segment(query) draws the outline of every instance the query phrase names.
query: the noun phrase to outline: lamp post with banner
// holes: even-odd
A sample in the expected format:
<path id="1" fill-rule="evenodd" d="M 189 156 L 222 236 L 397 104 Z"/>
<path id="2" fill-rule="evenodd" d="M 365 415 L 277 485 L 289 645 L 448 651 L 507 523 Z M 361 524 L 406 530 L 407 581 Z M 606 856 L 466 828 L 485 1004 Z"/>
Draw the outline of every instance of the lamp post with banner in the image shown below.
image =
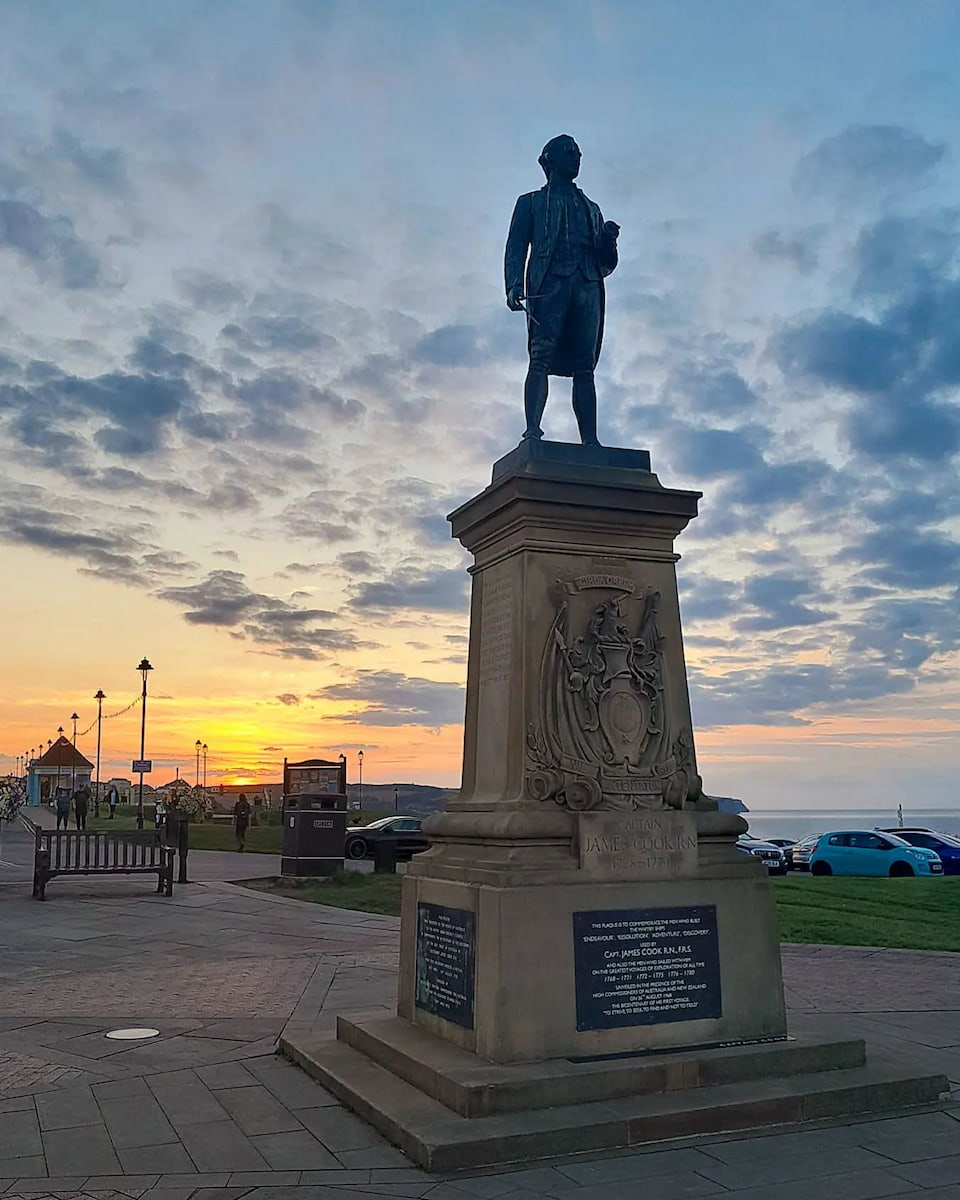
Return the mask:
<path id="1" fill-rule="evenodd" d="M 205 742 L 202 747 L 203 760 L 202 779 L 203 790 L 206 795 L 207 783 L 207 765 L 208 747 Z"/>
<path id="2" fill-rule="evenodd" d="M 145 727 L 147 700 L 147 680 L 148 674 L 153 668 L 145 656 L 136 669 L 142 674 L 141 715 L 141 741 L 140 745 L 138 807 L 137 812 L 137 829 L 141 831 L 144 827 L 143 794 L 143 784 L 145 745 Z"/>
<path id="3" fill-rule="evenodd" d="M 97 819 L 100 814 L 100 769 L 101 747 L 102 707 L 103 701 L 106 697 L 101 688 L 98 690 L 94 697 L 98 704 L 97 731 L 96 770 L 96 780 L 94 798 L 94 815 Z"/>
<path id="4" fill-rule="evenodd" d="M 77 723 L 79 720 L 79 716 L 75 711 L 70 718 L 73 723 L 72 745 L 73 749 L 73 757 L 71 765 L 71 796 L 76 789 L 76 753 Z"/>

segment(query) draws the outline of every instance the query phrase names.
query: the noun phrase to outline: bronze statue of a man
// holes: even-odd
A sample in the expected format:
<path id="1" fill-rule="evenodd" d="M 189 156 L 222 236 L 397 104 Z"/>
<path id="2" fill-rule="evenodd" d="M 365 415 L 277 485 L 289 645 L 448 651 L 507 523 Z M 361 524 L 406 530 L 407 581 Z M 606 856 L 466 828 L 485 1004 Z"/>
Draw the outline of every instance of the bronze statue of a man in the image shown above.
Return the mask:
<path id="1" fill-rule="evenodd" d="M 538 159 L 548 181 L 541 190 L 520 196 L 516 204 L 506 242 L 505 277 L 507 307 L 527 314 L 529 366 L 524 389 L 526 427 L 523 438 L 540 439 L 544 435 L 540 425 L 548 394 L 548 374 L 572 377 L 572 402 L 583 445 L 598 445 L 594 372 L 601 348 L 604 317 L 604 278 L 617 267 L 619 225 L 604 220 L 600 209 L 573 182 L 580 170 L 581 152 L 572 136 L 562 135 L 549 140 Z"/>

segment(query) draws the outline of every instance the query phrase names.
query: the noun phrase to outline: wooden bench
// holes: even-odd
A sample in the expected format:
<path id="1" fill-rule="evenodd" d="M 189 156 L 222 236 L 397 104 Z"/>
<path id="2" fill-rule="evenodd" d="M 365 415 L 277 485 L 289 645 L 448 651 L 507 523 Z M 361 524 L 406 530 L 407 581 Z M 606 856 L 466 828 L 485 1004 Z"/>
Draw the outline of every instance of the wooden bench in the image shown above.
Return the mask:
<path id="1" fill-rule="evenodd" d="M 58 876 L 156 874 L 158 878 L 157 893 L 172 897 L 175 848 L 163 844 L 155 831 L 94 831 L 46 830 L 34 825 L 35 847 L 33 897 L 44 901 L 47 881 Z"/>

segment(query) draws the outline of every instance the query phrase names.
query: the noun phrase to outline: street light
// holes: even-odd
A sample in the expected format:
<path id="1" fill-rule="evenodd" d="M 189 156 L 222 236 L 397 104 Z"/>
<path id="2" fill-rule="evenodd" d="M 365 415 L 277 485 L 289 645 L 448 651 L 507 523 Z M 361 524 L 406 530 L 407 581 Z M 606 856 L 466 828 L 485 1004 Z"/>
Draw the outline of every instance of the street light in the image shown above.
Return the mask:
<path id="1" fill-rule="evenodd" d="M 363 808 L 363 763 L 364 753 L 362 749 L 358 751 L 359 779 L 359 806 L 362 811 Z"/>
<path id="2" fill-rule="evenodd" d="M 394 790 L 395 812 L 399 811 L 398 785 L 394 784 Z"/>
<path id="3" fill-rule="evenodd" d="M 57 792 L 59 792 L 61 775 L 61 764 L 60 760 L 62 755 L 58 753 L 58 761 L 57 765 L 58 769 L 57 778 L 57 785 L 56 783 Z M 58 747 L 63 735 L 63 727 L 61 726 L 57 729 L 58 735 Z M 33 751 L 31 749 L 31 759 L 33 755 Z"/>
<path id="4" fill-rule="evenodd" d="M 199 738 L 195 743 L 196 755 L 196 787 L 199 788 L 200 782 L 200 757 L 202 744 Z"/>
<path id="5" fill-rule="evenodd" d="M 148 674 L 153 668 L 145 656 L 136 669 L 142 674 L 142 697 L 140 763 L 142 768 L 145 751 L 145 727 L 147 700 L 147 680 Z M 144 827 L 143 796 L 143 769 L 139 773 L 139 786 L 137 820 L 137 829 L 141 831 Z"/>
<path id="6" fill-rule="evenodd" d="M 102 707 L 103 700 L 107 698 L 101 689 L 99 689 L 93 698 L 97 700 L 98 706 L 97 732 L 96 771 L 96 787 L 94 799 L 94 814 L 95 818 L 99 818 L 100 790 L 100 767 L 101 745 Z"/>
<path id="7" fill-rule="evenodd" d="M 76 789 L 75 781 L 76 777 L 76 746 L 78 714 L 75 711 L 70 718 L 73 723 L 73 727 L 72 744 L 74 753 L 71 765 L 71 795 Z"/>
<path id="8" fill-rule="evenodd" d="M 203 759 L 203 787 L 204 793 L 206 793 L 207 785 L 207 763 L 208 747 L 205 742 L 202 747 Z"/>

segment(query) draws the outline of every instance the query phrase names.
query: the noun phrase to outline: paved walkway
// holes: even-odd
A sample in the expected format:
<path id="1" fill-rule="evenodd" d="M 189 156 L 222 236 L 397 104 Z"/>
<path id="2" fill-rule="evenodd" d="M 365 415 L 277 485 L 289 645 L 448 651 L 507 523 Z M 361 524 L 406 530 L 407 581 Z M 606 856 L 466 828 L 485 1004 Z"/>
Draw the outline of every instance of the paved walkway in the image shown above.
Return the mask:
<path id="1" fill-rule="evenodd" d="M 756 1135 L 702 1138 L 661 1150 L 617 1152 L 457 1178 L 428 1175 L 412 1165 L 308 1077 L 273 1056 L 274 1039 L 289 1018 L 332 1031 L 337 1011 L 391 1007 L 396 989 L 397 920 L 284 900 L 214 881 L 176 888 L 173 900 L 155 896 L 150 880 L 52 880 L 44 905 L 29 897 L 29 842 L 24 834 L 6 835 L 0 857 L 13 866 L 0 868 L 0 1200 L 23 1196 L 148 1197 L 152 1200 L 367 1200 L 372 1196 L 428 1197 L 432 1200 L 621 1200 L 719 1196 L 748 1200 L 864 1200 L 884 1196 L 960 1197 L 960 1103 L 935 1112 Z M 955 955 L 787 946 L 784 961 L 793 1024 L 830 1033 L 855 1032 L 919 1069 L 940 1069 L 960 1085 L 960 981 Z M 159 1029 L 150 1041 L 111 1041 L 106 1032 L 131 1025 Z M 255 856 L 223 855 L 217 870 L 236 858 L 248 869 Z"/>

